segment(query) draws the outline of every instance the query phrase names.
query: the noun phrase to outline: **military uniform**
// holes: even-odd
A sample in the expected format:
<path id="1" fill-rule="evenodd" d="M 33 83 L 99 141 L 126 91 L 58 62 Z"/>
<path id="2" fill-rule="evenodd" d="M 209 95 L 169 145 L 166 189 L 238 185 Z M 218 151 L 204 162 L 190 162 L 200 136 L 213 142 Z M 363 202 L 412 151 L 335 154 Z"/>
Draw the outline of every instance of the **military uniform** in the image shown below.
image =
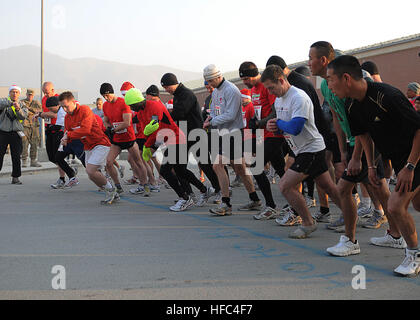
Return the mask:
<path id="1" fill-rule="evenodd" d="M 37 157 L 38 147 L 40 143 L 39 123 L 38 119 L 34 119 L 34 115 L 42 111 L 41 104 L 37 101 L 33 99 L 31 103 L 28 99 L 21 100 L 26 107 L 28 111 L 28 116 L 23 123 L 25 136 L 22 140 L 23 146 L 22 158 L 23 166 L 25 167 L 27 166 L 28 150 L 30 144 L 30 152 L 31 166 L 40 166 L 37 162 Z M 33 90 L 28 89 L 28 93 L 33 94 Z"/>

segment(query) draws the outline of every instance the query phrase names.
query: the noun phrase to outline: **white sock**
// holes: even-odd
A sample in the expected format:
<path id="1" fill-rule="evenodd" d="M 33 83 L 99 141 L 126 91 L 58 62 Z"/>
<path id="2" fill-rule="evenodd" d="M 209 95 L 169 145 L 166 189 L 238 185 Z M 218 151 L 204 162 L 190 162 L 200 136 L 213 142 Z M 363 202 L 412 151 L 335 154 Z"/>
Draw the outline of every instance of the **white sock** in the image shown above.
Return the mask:
<path id="1" fill-rule="evenodd" d="M 390 181 L 390 178 L 389 178 L 385 180 L 387 181 L 386 182 L 389 188 Z"/>
<path id="2" fill-rule="evenodd" d="M 366 197 L 361 197 L 361 203 L 365 206 L 369 208 L 370 208 L 371 204 L 371 199 L 368 197 L 364 198 Z"/>
<path id="3" fill-rule="evenodd" d="M 111 182 L 107 181 L 106 185 L 103 186 L 104 189 L 108 190 L 112 190 L 113 188 L 113 186 L 109 183 Z"/>

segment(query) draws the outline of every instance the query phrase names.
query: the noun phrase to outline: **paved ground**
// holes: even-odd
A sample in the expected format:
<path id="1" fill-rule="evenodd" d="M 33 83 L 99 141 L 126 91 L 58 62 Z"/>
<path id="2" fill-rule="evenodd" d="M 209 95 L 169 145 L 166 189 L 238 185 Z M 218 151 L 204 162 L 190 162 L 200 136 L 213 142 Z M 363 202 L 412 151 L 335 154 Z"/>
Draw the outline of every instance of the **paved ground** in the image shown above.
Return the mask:
<path id="1" fill-rule="evenodd" d="M 174 193 L 166 189 L 150 198 L 125 194 L 121 203 L 108 207 L 100 206 L 99 202 L 103 197 L 82 172 L 80 186 L 70 190 L 50 190 L 48 185 L 57 179 L 55 171 L 22 176 L 23 186 L 10 185 L 9 177 L 0 177 L 0 299 L 174 299 L 417 299 L 420 295 L 420 278 L 406 279 L 395 277 L 391 272 L 403 259 L 403 250 L 378 248 L 367 244 L 371 236 L 382 235 L 385 229 L 376 230 L 358 229 L 358 238 L 362 246 L 362 254 L 348 258 L 329 257 L 324 249 L 336 243 L 340 235 L 325 229 L 324 225 L 308 240 L 291 240 L 286 236 L 293 228 L 277 227 L 273 221 L 259 222 L 253 220 L 251 214 L 235 212 L 232 217 L 214 218 L 208 215 L 208 207 L 196 208 L 184 213 L 169 213 L 167 207 L 173 203 Z M 354 265 L 365 265 L 367 283 L 365 290 L 354 290 L 351 285 Z M 52 268 L 57 265 L 64 265 L 66 273 L 66 290 L 53 290 L 51 284 L 53 277 Z M 233 203 L 235 207 L 247 200 L 244 189 L 234 189 Z M 272 187 L 278 203 L 285 203 L 276 187 Z M 414 213 L 416 221 L 420 226 L 420 214 Z"/>

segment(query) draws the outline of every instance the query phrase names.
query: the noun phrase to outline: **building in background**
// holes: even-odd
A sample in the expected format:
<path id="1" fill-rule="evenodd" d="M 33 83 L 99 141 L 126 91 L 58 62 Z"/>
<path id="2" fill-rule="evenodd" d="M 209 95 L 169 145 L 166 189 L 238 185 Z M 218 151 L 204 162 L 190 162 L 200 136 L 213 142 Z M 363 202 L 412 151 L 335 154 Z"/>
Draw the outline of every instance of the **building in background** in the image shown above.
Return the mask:
<path id="1" fill-rule="evenodd" d="M 0 86 L 0 98 L 8 97 L 9 93 L 9 87 L 11 86 Z M 78 98 L 78 92 L 74 90 L 70 89 L 59 89 L 55 88 L 55 93 L 59 94 L 66 91 L 71 91 L 77 100 Z M 29 87 L 31 88 L 29 89 L 33 89 L 35 93 L 34 96 L 34 100 L 36 100 L 41 101 L 40 96 L 40 88 Z M 26 92 L 27 88 L 25 87 L 21 87 L 22 89 L 21 96 L 20 94 L 20 99 L 22 99 L 26 98 Z M 19 82 L 15 84 L 19 86 Z"/>

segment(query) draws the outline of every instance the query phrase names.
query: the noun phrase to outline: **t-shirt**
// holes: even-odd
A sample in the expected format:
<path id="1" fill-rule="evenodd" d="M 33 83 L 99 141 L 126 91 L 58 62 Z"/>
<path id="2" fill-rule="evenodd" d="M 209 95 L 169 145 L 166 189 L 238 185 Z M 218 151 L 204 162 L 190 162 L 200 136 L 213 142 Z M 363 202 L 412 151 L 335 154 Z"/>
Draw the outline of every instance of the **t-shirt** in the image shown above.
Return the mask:
<path id="1" fill-rule="evenodd" d="M 62 107 L 61 106 L 57 113 L 57 118 L 53 120 L 56 120 L 55 125 L 64 126 L 64 121 L 66 114 L 66 113 Z"/>
<path id="2" fill-rule="evenodd" d="M 104 115 L 103 109 L 99 109 L 96 108 L 92 109 L 92 110 L 94 114 L 99 116 L 99 117 L 103 119 Z"/>
<path id="3" fill-rule="evenodd" d="M 105 102 L 103 108 L 104 116 L 108 118 L 108 122 L 110 123 L 112 127 L 116 127 L 123 122 L 123 114 L 132 114 L 132 111 L 129 106 L 125 104 L 124 99 L 119 97 L 114 103 Z M 130 125 L 127 128 L 115 133 L 113 137 L 113 142 L 130 142 L 136 140 L 134 129 L 130 121 Z"/>
<path id="4" fill-rule="evenodd" d="M 295 118 L 299 117 L 307 119 L 302 130 L 298 135 L 294 136 L 285 132 L 283 134 L 291 149 L 296 155 L 303 153 L 315 153 L 325 149 L 325 144 L 323 138 L 316 128 L 314 118 L 313 105 L 311 100 L 307 94 L 302 90 L 295 87 L 291 86 L 284 96 L 276 99 L 275 104 L 277 118 L 285 121 L 289 121 Z"/>
<path id="5" fill-rule="evenodd" d="M 331 91 L 328 87 L 327 81 L 324 79 L 321 84 L 321 91 L 325 99 L 330 107 L 336 112 L 339 123 L 343 131 L 346 135 L 350 145 L 352 148 L 355 144 L 355 140 L 354 136 L 352 136 L 349 123 L 347 118 L 346 109 L 346 103 L 345 99 L 340 99 L 335 95 Z"/>
<path id="6" fill-rule="evenodd" d="M 91 150 L 98 145 L 110 146 L 109 140 L 103 131 L 100 127 L 97 121 L 95 116 L 92 111 L 88 106 L 82 105 L 77 104 L 77 107 L 72 114 L 67 114 L 65 118 L 65 129 L 66 129 L 68 138 L 70 141 L 80 139 L 84 145 L 84 150 Z"/>
<path id="7" fill-rule="evenodd" d="M 56 124 L 56 118 L 45 118 L 44 121 L 45 126 L 52 125 Z M 42 108 L 43 112 L 50 112 L 49 108 L 46 107 L 47 96 L 44 96 L 42 99 Z M 59 95 L 57 94 L 54 96 L 58 97 Z"/>
<path id="8" fill-rule="evenodd" d="M 256 117 L 259 120 L 266 118 L 270 114 L 272 110 L 272 106 L 276 98 L 275 96 L 270 94 L 263 84 L 260 82 L 251 89 L 251 100 L 254 107 Z M 275 137 L 281 137 L 281 135 L 276 134 L 265 129 L 264 130 L 264 138 Z"/>
<path id="9" fill-rule="evenodd" d="M 365 97 L 362 101 L 350 100 L 349 106 L 347 111 L 352 134 L 356 136 L 369 133 L 373 140 L 378 151 L 386 158 L 393 160 L 400 161 L 403 157 L 407 158 L 411 151 L 415 132 L 420 129 L 420 116 L 412 107 L 409 101 L 401 91 L 396 88 L 384 83 L 375 83 L 367 82 L 367 92 Z"/>

